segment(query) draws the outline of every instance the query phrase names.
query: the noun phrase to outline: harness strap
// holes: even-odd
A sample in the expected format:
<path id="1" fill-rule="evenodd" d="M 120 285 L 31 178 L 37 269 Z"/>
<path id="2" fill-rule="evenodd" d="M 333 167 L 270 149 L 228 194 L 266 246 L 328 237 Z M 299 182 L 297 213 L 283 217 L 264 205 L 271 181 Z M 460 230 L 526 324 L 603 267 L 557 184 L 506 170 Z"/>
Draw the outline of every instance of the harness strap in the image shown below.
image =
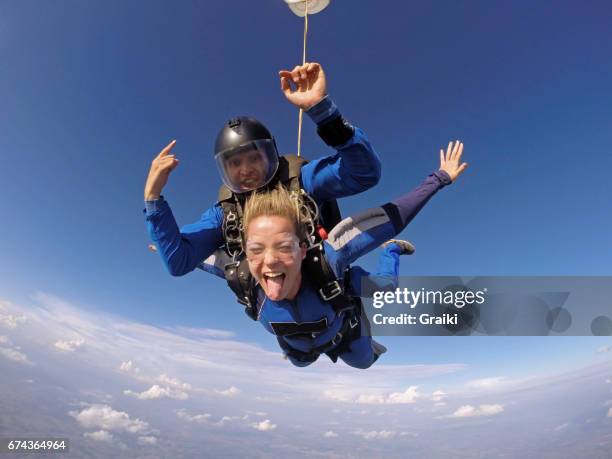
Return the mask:
<path id="1" fill-rule="evenodd" d="M 342 353 L 350 351 L 350 344 L 361 336 L 361 322 L 358 312 L 358 308 L 354 308 L 346 314 L 341 329 L 332 340 L 322 345 L 316 347 L 307 352 L 297 350 L 291 347 L 282 336 L 277 336 L 277 340 L 285 353 L 289 356 L 301 362 L 315 362 L 323 352 L 336 364 L 338 358 Z"/>
<path id="2" fill-rule="evenodd" d="M 256 298 L 254 298 L 255 284 L 253 279 L 249 271 L 247 259 L 243 259 L 226 264 L 224 268 L 226 280 L 230 288 L 236 296 L 238 302 L 245 306 L 245 312 L 252 320 L 257 320 L 256 302 Z"/>

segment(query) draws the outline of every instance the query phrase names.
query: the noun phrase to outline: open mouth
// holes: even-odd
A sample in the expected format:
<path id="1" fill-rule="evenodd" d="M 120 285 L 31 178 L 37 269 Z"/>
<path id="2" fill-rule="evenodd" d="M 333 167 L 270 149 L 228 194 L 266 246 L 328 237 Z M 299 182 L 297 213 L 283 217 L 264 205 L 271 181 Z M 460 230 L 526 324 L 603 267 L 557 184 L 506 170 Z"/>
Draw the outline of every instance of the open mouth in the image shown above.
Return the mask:
<path id="1" fill-rule="evenodd" d="M 255 186 L 259 184 L 259 179 L 256 177 L 251 177 L 244 179 L 241 181 L 242 185 L 246 187 L 250 187 Z"/>
<path id="2" fill-rule="evenodd" d="M 270 299 L 280 299 L 282 290 L 284 283 L 286 275 L 284 273 L 276 272 L 268 272 L 263 275 L 263 279 L 265 283 L 266 287 L 266 293 Z"/>

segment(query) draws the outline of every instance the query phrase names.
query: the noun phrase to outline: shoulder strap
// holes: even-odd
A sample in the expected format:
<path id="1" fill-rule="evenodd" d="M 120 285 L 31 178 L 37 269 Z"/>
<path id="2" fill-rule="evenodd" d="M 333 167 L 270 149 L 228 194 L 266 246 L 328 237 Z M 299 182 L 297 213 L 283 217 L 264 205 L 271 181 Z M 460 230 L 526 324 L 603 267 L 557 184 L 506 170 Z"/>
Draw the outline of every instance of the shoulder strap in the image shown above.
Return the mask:
<path id="1" fill-rule="evenodd" d="M 255 282 L 249 270 L 248 263 L 244 256 L 239 260 L 226 264 L 224 268 L 225 276 L 228 285 L 236 296 L 238 302 L 245 306 L 245 312 L 252 320 L 257 320 L 257 308 L 256 287 Z"/>
<path id="2" fill-rule="evenodd" d="M 337 278 L 329 264 L 325 255 L 323 244 L 319 243 L 308 248 L 306 256 L 303 261 L 302 268 L 303 272 L 308 278 L 322 300 L 330 304 L 338 314 L 343 311 L 349 310 L 354 308 L 354 300 L 347 292 L 344 279 Z"/>

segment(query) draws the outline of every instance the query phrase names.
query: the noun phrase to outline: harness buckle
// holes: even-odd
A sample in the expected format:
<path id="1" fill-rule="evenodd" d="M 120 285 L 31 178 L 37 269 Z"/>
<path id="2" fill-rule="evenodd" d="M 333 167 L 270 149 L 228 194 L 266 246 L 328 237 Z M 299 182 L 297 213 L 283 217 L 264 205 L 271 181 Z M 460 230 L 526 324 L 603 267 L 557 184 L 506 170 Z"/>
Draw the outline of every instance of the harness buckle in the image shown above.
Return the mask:
<path id="1" fill-rule="evenodd" d="M 319 290 L 320 295 L 324 301 L 328 301 L 340 295 L 343 291 L 341 285 L 336 279 L 335 281 L 330 282 Z"/>
<path id="2" fill-rule="evenodd" d="M 332 346 L 334 346 L 338 345 L 341 341 L 343 337 L 343 334 L 340 332 L 338 332 L 334 338 L 331 341 Z"/>
<path id="3" fill-rule="evenodd" d="M 358 318 L 356 315 L 349 320 L 349 325 L 350 329 L 351 329 L 355 328 L 358 324 Z"/>

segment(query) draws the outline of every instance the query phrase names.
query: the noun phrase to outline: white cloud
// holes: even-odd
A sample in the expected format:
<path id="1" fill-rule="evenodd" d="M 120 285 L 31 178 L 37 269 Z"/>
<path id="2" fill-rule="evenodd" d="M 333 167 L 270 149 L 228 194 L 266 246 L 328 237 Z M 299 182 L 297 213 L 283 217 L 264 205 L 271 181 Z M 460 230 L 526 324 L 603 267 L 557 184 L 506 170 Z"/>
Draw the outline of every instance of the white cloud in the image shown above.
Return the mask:
<path id="1" fill-rule="evenodd" d="M 607 400 L 603 403 L 602 407 L 603 405 L 603 407 L 612 406 L 612 400 Z"/>
<path id="2" fill-rule="evenodd" d="M 138 374 L 142 371 L 138 368 L 133 366 L 133 364 L 131 360 L 130 360 L 126 362 L 122 362 L 119 368 L 120 371 L 127 372 L 132 372 L 136 374 Z"/>
<path id="3" fill-rule="evenodd" d="M 422 396 L 417 390 L 418 386 L 411 386 L 403 392 L 399 393 L 401 392 L 391 393 L 388 397 L 386 403 L 393 404 L 405 404 L 414 403 L 418 397 Z"/>
<path id="4" fill-rule="evenodd" d="M 223 390 L 216 390 L 215 392 L 220 395 L 228 397 L 233 397 L 241 393 L 240 389 L 237 388 L 233 386 L 232 386 L 227 389 Z"/>
<path id="5" fill-rule="evenodd" d="M 184 408 L 176 411 L 177 416 L 178 418 L 188 422 L 199 423 L 204 424 L 204 423 L 220 427 L 224 426 L 228 423 L 241 421 L 246 424 L 249 418 L 248 414 L 241 416 L 224 416 L 217 421 L 212 421 L 212 415 L 208 413 L 204 413 L 192 415 L 188 413 Z M 267 424 L 265 420 L 261 423 L 252 424 L 250 426 L 261 425 L 264 430 Z M 275 426 L 270 428 L 275 428 Z"/>
<path id="6" fill-rule="evenodd" d="M 363 394 L 357 397 L 354 401 L 354 403 L 361 404 L 408 404 L 415 403 L 417 399 L 423 395 L 417 391 L 418 386 L 410 386 L 403 392 L 394 392 L 387 395 L 375 395 Z"/>
<path id="7" fill-rule="evenodd" d="M 57 348 L 64 351 L 73 352 L 78 348 L 84 344 L 84 340 L 79 338 L 79 339 L 72 340 L 68 341 L 59 340 L 53 345 Z"/>
<path id="8" fill-rule="evenodd" d="M 144 445 L 155 445 L 157 442 L 157 438 L 153 436 L 140 436 L 137 440 L 139 444 Z"/>
<path id="9" fill-rule="evenodd" d="M 99 430 L 99 431 L 92 432 L 88 432 L 84 433 L 84 436 L 91 439 L 95 441 L 106 442 L 111 442 L 114 440 L 114 436 L 110 433 L 107 431 L 103 430 Z"/>
<path id="10" fill-rule="evenodd" d="M 235 333 L 231 331 L 225 330 L 214 329 L 206 328 L 196 328 L 184 327 L 180 326 L 175 328 L 175 330 L 182 334 L 191 336 L 195 338 L 200 337 L 206 338 L 229 339 L 234 337 Z"/>
<path id="11" fill-rule="evenodd" d="M 565 423 L 558 426 L 553 429 L 555 431 L 560 431 L 565 429 L 570 425 L 567 423 Z"/>
<path id="12" fill-rule="evenodd" d="M 203 422 L 207 422 L 211 416 L 211 414 L 206 413 L 194 415 L 190 415 L 183 409 L 177 411 L 177 417 L 178 417 L 189 422 L 197 422 L 201 423 Z"/>
<path id="13" fill-rule="evenodd" d="M 498 414 L 504 411 L 503 405 L 497 404 L 488 405 L 484 403 L 477 408 L 471 405 L 465 405 L 458 408 L 453 414 L 443 417 L 458 418 L 472 417 L 483 416 L 489 416 L 493 415 Z"/>
<path id="14" fill-rule="evenodd" d="M 606 346 L 603 346 L 597 349 L 596 352 L 599 353 L 604 353 L 610 351 L 612 348 L 611 344 Z"/>
<path id="15" fill-rule="evenodd" d="M 0 344 L 10 344 L 9 340 L 7 336 L 0 335 Z"/>
<path id="16" fill-rule="evenodd" d="M 33 363 L 28 359 L 27 355 L 15 349 L 0 347 L 0 355 L 8 359 L 18 363 L 29 365 L 33 365 Z"/>
<path id="17" fill-rule="evenodd" d="M 189 398 L 188 394 L 184 392 L 179 390 L 166 387 L 162 387 L 156 384 L 147 390 L 140 393 L 129 390 L 124 390 L 123 394 L 134 397 L 141 400 L 149 400 L 163 398 L 168 398 L 180 400 L 185 400 Z"/>
<path id="18" fill-rule="evenodd" d="M 466 388 L 476 390 L 488 390 L 497 387 L 506 381 L 503 377 L 488 377 L 490 378 L 485 378 L 473 380 L 466 383 L 465 386 Z"/>
<path id="19" fill-rule="evenodd" d="M 181 382 L 180 380 L 176 378 L 172 378 L 165 374 L 163 374 L 158 377 L 159 381 L 163 383 L 180 389 L 187 390 L 191 389 L 191 385 L 190 384 Z"/>
<path id="20" fill-rule="evenodd" d="M 328 399 L 339 402 L 352 402 L 351 398 L 347 394 L 337 390 L 328 390 L 324 391 L 323 396 Z"/>
<path id="21" fill-rule="evenodd" d="M 432 393 L 432 401 L 436 402 L 440 402 L 445 398 L 447 397 L 447 394 L 444 392 L 440 390 L 438 390 Z"/>
<path id="22" fill-rule="evenodd" d="M 252 427 L 257 430 L 262 431 L 270 431 L 276 429 L 277 425 L 272 423 L 271 422 L 270 420 L 266 419 L 266 420 L 256 423 L 251 424 Z"/>
<path id="23" fill-rule="evenodd" d="M 338 436 L 338 434 L 333 431 L 328 431 L 323 434 L 323 437 L 328 438 L 337 438 Z"/>
<path id="24" fill-rule="evenodd" d="M 27 317 L 24 315 L 17 316 L 9 314 L 8 315 L 0 314 L 0 325 L 2 325 L 9 329 L 15 329 L 20 323 L 24 323 L 27 321 Z"/>
<path id="25" fill-rule="evenodd" d="M 368 440 L 377 439 L 386 439 L 393 438 L 397 432 L 393 431 L 382 430 L 380 431 L 368 431 L 366 432 L 362 431 L 354 432 L 358 435 L 361 435 L 364 439 Z"/>
<path id="26" fill-rule="evenodd" d="M 604 381 L 608 384 L 612 384 L 612 379 L 607 379 Z"/>
<path id="27" fill-rule="evenodd" d="M 137 419 L 130 419 L 129 415 L 125 412 L 117 411 L 107 405 L 95 404 L 84 409 L 80 412 L 72 411 L 68 413 L 75 418 L 84 428 L 99 428 L 104 430 L 117 431 L 123 431 L 134 434 L 145 432 L 149 427 L 148 423 Z"/>
<path id="28" fill-rule="evenodd" d="M 223 416 L 220 420 L 215 423 L 215 425 L 220 426 L 224 426 L 226 422 L 241 421 L 239 420 L 245 421 L 249 418 L 248 414 L 243 416 Z M 267 422 L 265 421 L 258 423 L 261 424 Z M 270 430 L 276 427 L 275 424 Z"/>
<path id="29" fill-rule="evenodd" d="M 608 411 L 607 416 L 608 417 L 612 418 L 612 409 L 611 407 Z"/>

